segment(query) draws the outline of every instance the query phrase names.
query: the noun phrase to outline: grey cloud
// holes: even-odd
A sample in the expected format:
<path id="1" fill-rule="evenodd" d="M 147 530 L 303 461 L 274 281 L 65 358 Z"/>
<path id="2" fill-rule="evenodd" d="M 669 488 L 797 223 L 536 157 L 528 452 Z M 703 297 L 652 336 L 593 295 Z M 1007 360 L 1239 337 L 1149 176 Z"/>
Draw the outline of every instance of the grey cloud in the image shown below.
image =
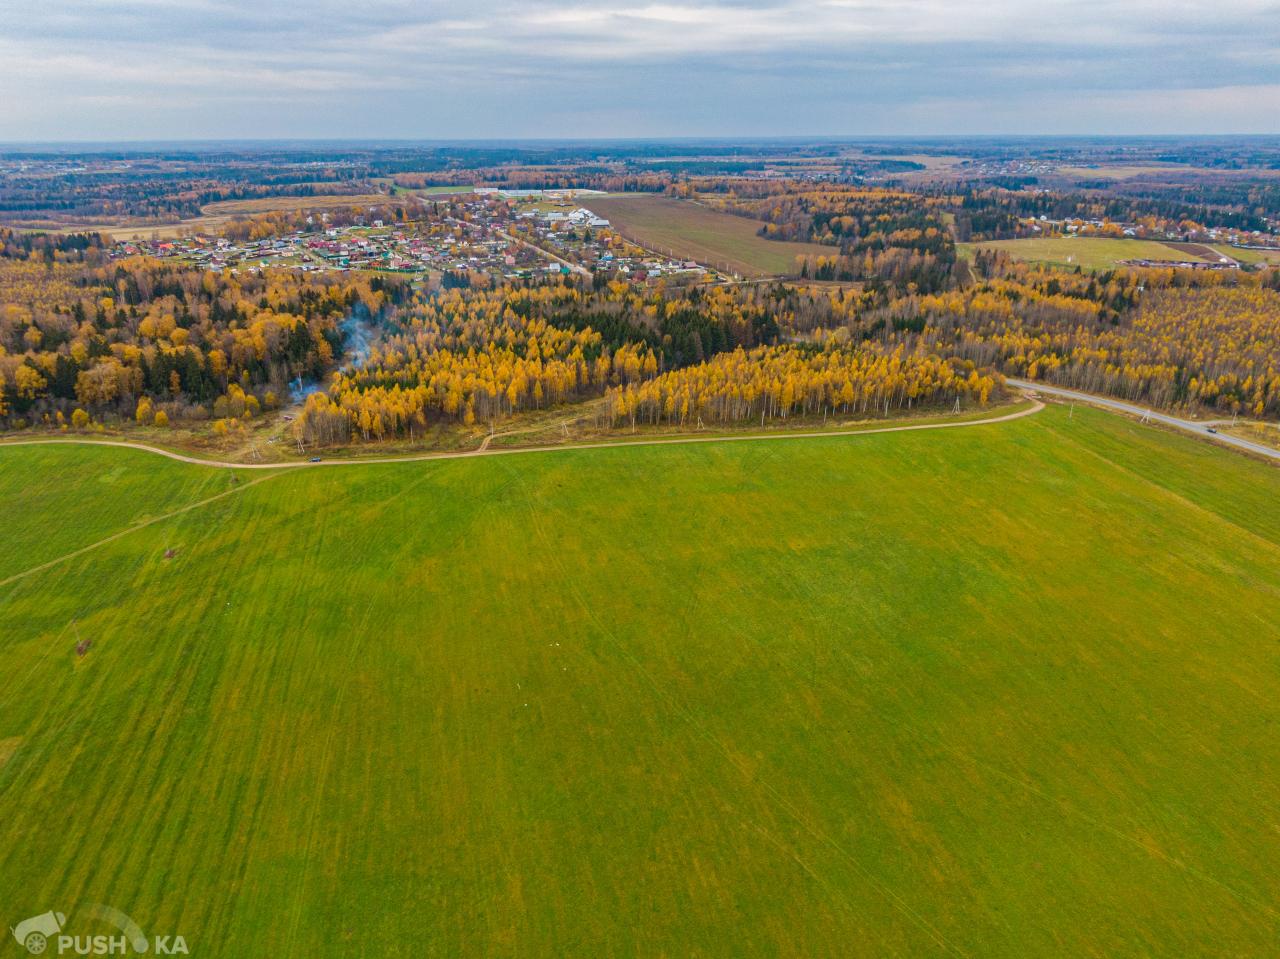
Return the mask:
<path id="1" fill-rule="evenodd" d="M 218 0 L 50 0 L 38 5 L 0 0 L 0 139 L 196 136 L 543 136 L 924 133 L 964 126 L 963 132 L 1077 132 L 1133 129 L 1134 123 L 1183 132 L 1254 128 L 1280 113 L 1280 10 L 1274 0 L 922 0 L 753 0 L 640 0 L 624 6 L 577 0 L 475 0 L 471 2 Z M 1205 106 L 1222 89 L 1220 111 Z"/>

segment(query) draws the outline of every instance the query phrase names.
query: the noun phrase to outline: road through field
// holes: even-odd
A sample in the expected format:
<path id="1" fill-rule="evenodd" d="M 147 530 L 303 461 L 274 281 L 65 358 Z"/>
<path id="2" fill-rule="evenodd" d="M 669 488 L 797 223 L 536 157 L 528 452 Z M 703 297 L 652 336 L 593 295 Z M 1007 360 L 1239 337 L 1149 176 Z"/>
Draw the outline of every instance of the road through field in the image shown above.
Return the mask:
<path id="1" fill-rule="evenodd" d="M 1089 405 L 1074 411 L 1046 396 L 985 414 L 1023 417 L 982 430 L 907 435 L 929 420 L 869 423 L 899 435 L 786 443 L 743 442 L 320 472 L 227 470 L 91 447 L 0 449 L 0 507 L 6 518 L 0 578 L 44 567 L 0 587 L 0 777 L 0 895 L 15 918 L 85 901 L 117 903 L 152 931 L 181 933 L 203 959 L 251 955 L 314 959 L 351 955 L 605 955 L 878 956 L 1273 955 L 1280 924 L 1275 895 L 1280 838 L 1265 800 L 1280 779 L 1280 752 L 1267 748 L 1280 721 L 1280 515 L 1280 474 L 1255 457 L 1233 456 Z"/>
<path id="2" fill-rule="evenodd" d="M 374 457 L 345 460 L 293 461 L 267 464 L 226 462 L 199 458 L 148 445 L 121 440 L 103 440 L 72 438 L 56 438 L 37 440 L 0 441 L 0 449 L 16 446 L 64 444 L 120 447 L 148 452 L 186 463 L 220 468 L 266 470 L 290 468 L 400 463 L 575 450 L 744 441 L 763 441 L 854 436 L 987 425 L 1011 421 L 1037 413 L 1045 407 L 1037 401 L 1026 408 L 996 417 L 952 422 L 931 423 L 864 429 L 705 436 L 679 436 L 639 440 L 626 440 L 503 449 L 488 448 L 489 437 L 474 451 L 431 453 L 393 457 Z"/>
<path id="3" fill-rule="evenodd" d="M 148 445 L 121 440 L 102 440 L 75 438 L 0 441 L 0 449 L 9 446 L 59 444 L 110 446 L 141 450 L 182 462 L 219 468 L 263 470 L 310 467 L 399 463 L 586 449 L 745 441 L 762 441 L 866 435 L 923 430 L 946 429 L 1001 423 L 1032 415 L 1044 408 L 1038 401 L 1028 408 L 986 419 L 847 430 L 789 432 L 765 434 L 666 437 L 642 440 L 626 440 L 503 449 L 491 449 L 489 443 L 496 437 L 518 432 L 512 431 L 486 436 L 478 449 L 468 451 L 431 453 L 390 457 L 372 457 L 346 460 L 294 461 L 275 463 L 240 463 L 199 458 Z M 1073 400 L 1157 422 L 1211 441 L 1280 462 L 1280 450 L 1228 434 L 1208 431 L 1217 421 L 1195 422 L 1111 398 L 1014 378 L 1007 378 L 1005 382 L 1019 390 Z"/>
<path id="4" fill-rule="evenodd" d="M 1069 399 L 1137 416 L 1190 433 L 1202 439 L 1207 439 L 1280 462 L 1280 450 L 1231 435 L 1216 432 L 1210 433 L 1211 422 L 1197 422 L 1176 417 L 1122 401 L 1086 393 L 1019 379 L 1007 378 L 1006 383 L 1027 392 L 1038 392 L 1057 397 Z"/>

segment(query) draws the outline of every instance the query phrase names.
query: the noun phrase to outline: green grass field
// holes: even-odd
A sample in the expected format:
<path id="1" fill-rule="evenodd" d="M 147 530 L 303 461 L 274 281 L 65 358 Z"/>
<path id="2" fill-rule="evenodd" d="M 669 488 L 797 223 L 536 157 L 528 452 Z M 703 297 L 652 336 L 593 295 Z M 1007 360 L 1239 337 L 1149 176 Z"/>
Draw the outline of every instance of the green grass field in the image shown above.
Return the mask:
<path id="1" fill-rule="evenodd" d="M 1014 259 L 1045 263 L 1055 266 L 1069 268 L 1079 266 L 1087 270 L 1111 269 L 1122 261 L 1138 259 L 1190 261 L 1203 261 L 1207 259 L 1153 240 L 1117 239 L 1094 237 L 1054 237 L 990 241 L 959 245 L 968 251 L 979 248 L 1004 250 Z"/>
<path id="2" fill-rule="evenodd" d="M 0 446 L 0 502 L 5 528 L 0 594 L 0 892 L 5 924 L 55 908 L 79 934 L 112 932 L 77 914 L 85 902 L 115 906 L 153 933 L 182 933 L 197 956 L 1273 956 L 1280 943 L 1280 472 L 1257 462 L 1093 410 L 1052 408 L 1020 420 L 956 430 L 821 439 L 566 451 L 478 459 L 234 474 L 116 448 Z M 56 563 L 57 558 L 189 505 L 200 504 Z"/>
<path id="3" fill-rule="evenodd" d="M 474 186 L 468 185 L 440 185 L 417 188 L 396 188 L 399 193 L 408 193 L 426 196 L 436 196 L 466 194 L 474 192 Z"/>
<path id="4" fill-rule="evenodd" d="M 634 242 L 665 252 L 672 251 L 677 255 L 694 259 L 704 264 L 750 276 L 795 275 L 797 256 L 832 256 L 838 251 L 817 244 L 774 241 L 761 238 L 757 232 L 762 224 L 758 221 L 721 212 L 695 202 L 648 195 L 629 195 L 624 197 L 589 198 L 589 207 L 599 215 L 610 219 L 612 226 Z"/>
<path id="5" fill-rule="evenodd" d="M 1247 265 L 1267 264 L 1280 266 L 1280 249 L 1273 250 L 1257 249 L 1249 249 L 1222 244 L 1218 244 L 1213 247 L 1222 254 Z"/>

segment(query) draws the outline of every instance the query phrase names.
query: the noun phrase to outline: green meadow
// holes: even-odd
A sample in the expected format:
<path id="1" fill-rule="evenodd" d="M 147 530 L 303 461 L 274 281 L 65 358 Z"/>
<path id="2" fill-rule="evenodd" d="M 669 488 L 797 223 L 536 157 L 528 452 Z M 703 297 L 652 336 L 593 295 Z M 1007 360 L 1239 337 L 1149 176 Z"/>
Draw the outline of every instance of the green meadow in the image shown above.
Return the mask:
<path id="1" fill-rule="evenodd" d="M 149 934 L 183 934 L 193 956 L 797 956 L 1276 956 L 1280 941 L 1280 474 L 1274 467 L 1092 410 L 1052 408 L 1020 420 L 963 429 L 793 440 L 565 451 L 445 461 L 233 473 L 109 447 L 0 447 L 0 898 L 3 926 L 55 909 L 79 935 L 113 932 L 83 911 L 92 902 L 123 910 Z"/>
<path id="2" fill-rule="evenodd" d="M 1071 236 L 1067 237 L 1035 238 L 989 241 L 960 245 L 962 251 L 983 250 L 1003 250 L 1014 259 L 1040 263 L 1067 269 L 1078 267 L 1087 270 L 1111 270 L 1126 261 L 1141 259 L 1160 261 L 1204 261 L 1206 257 L 1153 240 Z"/>
<path id="3" fill-rule="evenodd" d="M 1221 244 L 1217 244 L 1213 248 L 1216 252 L 1245 264 L 1255 266 L 1262 264 L 1280 266 L 1280 249 L 1252 249 Z"/>

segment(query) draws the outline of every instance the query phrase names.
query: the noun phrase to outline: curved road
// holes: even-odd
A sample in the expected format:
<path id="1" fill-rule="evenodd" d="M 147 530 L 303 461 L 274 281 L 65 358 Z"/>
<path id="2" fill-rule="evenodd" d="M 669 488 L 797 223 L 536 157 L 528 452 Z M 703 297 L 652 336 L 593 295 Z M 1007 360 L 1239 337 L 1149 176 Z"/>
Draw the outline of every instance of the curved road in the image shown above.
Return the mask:
<path id="1" fill-rule="evenodd" d="M 1036 400 L 1029 407 L 999 416 L 984 419 L 863 429 L 706 436 L 680 436 L 629 441 L 623 440 L 588 443 L 501 449 L 487 448 L 488 439 L 477 450 L 399 456 L 270 463 L 240 463 L 203 459 L 148 445 L 119 440 L 102 440 L 71 438 L 57 438 L 38 440 L 0 441 L 0 449 L 17 446 L 67 444 L 118 447 L 144 451 L 182 462 L 219 468 L 263 470 L 312 467 L 400 463 L 506 455 L 609 448 L 746 441 L 769 441 L 793 439 L 854 436 L 926 430 L 972 427 L 1005 422 L 1032 415 L 1043 409 L 1044 405 Z"/>
<path id="2" fill-rule="evenodd" d="M 837 437 L 977 426 L 1005 422 L 1036 414 L 1044 405 L 1036 401 L 1029 408 L 986 419 L 848 430 L 789 432 L 758 434 L 672 437 L 502 449 L 489 448 L 490 441 L 503 433 L 487 436 L 477 450 L 430 453 L 403 456 L 264 463 L 241 463 L 204 459 L 153 446 L 121 440 L 103 440 L 72 438 L 0 441 L 0 451 L 7 446 L 58 444 L 109 446 L 140 450 L 182 462 L 219 468 L 262 470 L 325 466 L 347 466 L 410 462 L 587 449 L 745 441 L 767 441 L 806 438 Z M 1156 422 L 1279 463 L 1280 450 L 1259 443 L 1222 433 L 1209 433 L 1209 427 L 1222 421 L 1191 421 L 1119 400 L 1032 381 L 1006 377 L 1008 385 L 1030 394 L 1038 393 L 1058 398 L 1073 400 Z"/>
<path id="3" fill-rule="evenodd" d="M 1029 393 L 1037 392 L 1046 395 L 1073 400 L 1133 415 L 1187 432 L 1199 437 L 1255 454 L 1280 463 L 1280 450 L 1245 439 L 1218 432 L 1210 432 L 1210 427 L 1222 421 L 1197 422 L 1180 418 L 1122 401 L 1036 382 L 1006 377 L 1007 384 Z"/>

